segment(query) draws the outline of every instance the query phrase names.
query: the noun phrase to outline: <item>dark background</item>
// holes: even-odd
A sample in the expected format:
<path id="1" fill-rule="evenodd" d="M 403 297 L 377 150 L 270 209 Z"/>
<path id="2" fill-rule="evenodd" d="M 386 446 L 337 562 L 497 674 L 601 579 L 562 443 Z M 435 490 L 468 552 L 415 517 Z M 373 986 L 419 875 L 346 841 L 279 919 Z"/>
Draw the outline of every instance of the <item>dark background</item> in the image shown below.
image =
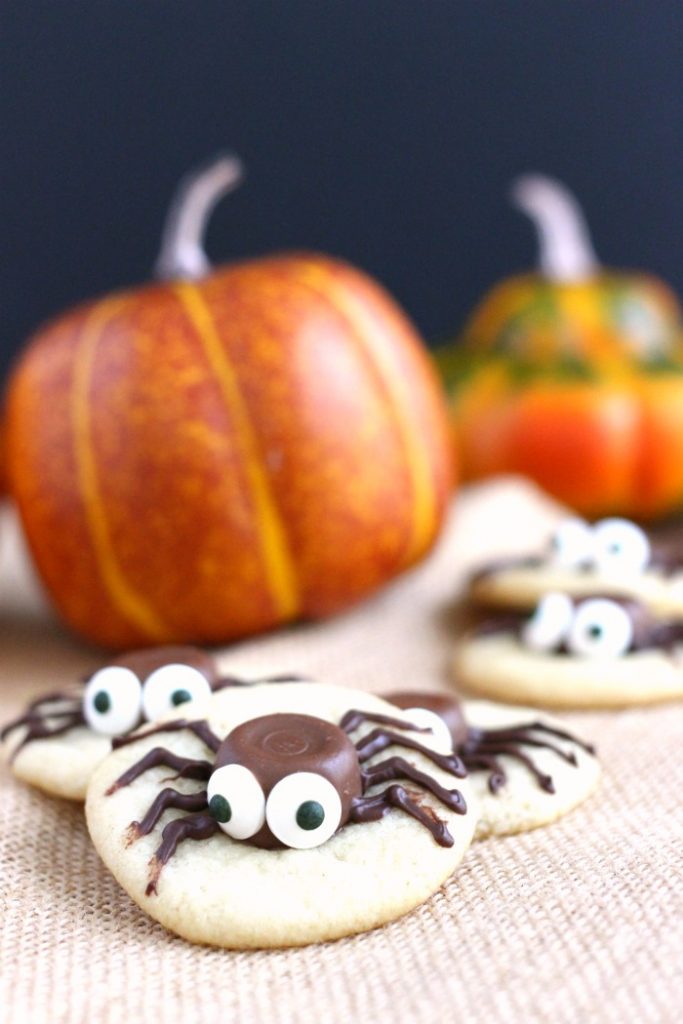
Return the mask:
<path id="1" fill-rule="evenodd" d="M 166 204 L 177 180 L 191 165 L 228 146 L 243 155 L 250 176 L 242 189 L 218 208 L 209 233 L 209 251 L 220 261 L 288 247 L 316 248 L 346 257 L 378 276 L 396 294 L 431 341 L 455 330 L 487 285 L 533 261 L 536 252 L 529 224 L 506 205 L 509 180 L 522 170 L 537 169 L 562 177 L 579 194 L 588 213 L 598 251 L 606 263 L 649 267 L 683 292 L 683 5 L 678 2 L 613 0 L 475 0 L 286 0 L 86 0 L 3 0 L 0 13 L 0 104 L 2 111 L 0 246 L 2 253 L 0 371 L 34 326 L 74 301 L 145 279 L 154 260 Z"/>

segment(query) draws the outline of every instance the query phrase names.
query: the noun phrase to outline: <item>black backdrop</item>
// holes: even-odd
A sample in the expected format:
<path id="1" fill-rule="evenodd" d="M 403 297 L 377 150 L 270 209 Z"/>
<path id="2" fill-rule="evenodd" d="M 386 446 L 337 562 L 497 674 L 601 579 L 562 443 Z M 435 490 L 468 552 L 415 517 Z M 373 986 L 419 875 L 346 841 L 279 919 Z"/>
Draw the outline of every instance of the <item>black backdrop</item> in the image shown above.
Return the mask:
<path id="1" fill-rule="evenodd" d="M 392 289 L 431 340 L 453 331 L 485 288 L 497 278 L 529 264 L 535 254 L 530 228 L 505 202 L 508 182 L 517 172 L 536 168 L 562 177 L 578 192 L 587 208 L 598 251 L 607 263 L 650 267 L 683 291 L 683 5 L 673 0 L 472 0 L 82 0 L 2 0 L 0 46 L 1 141 L 0 244 L 2 255 L 0 371 L 36 324 L 74 301 L 144 279 L 154 260 L 165 205 L 177 179 L 187 168 L 221 148 L 234 147 L 248 164 L 248 182 L 218 209 L 208 237 L 211 255 L 222 260 L 288 247 L 318 248 L 346 257 L 375 274 Z"/>

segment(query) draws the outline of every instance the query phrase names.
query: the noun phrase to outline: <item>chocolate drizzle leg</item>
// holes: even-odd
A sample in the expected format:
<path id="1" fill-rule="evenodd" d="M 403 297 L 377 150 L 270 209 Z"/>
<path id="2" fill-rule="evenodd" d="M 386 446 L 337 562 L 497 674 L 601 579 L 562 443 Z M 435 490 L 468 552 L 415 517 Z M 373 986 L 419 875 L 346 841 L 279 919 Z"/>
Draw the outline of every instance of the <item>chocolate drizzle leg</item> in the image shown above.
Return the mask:
<path id="1" fill-rule="evenodd" d="M 397 784 L 391 785 L 378 794 L 368 796 L 365 791 L 379 782 L 394 779 L 408 779 L 417 782 L 450 809 L 459 814 L 465 814 L 467 810 L 465 799 L 459 789 L 447 790 L 430 776 L 416 768 L 400 757 L 392 757 L 361 770 L 363 793 L 352 802 L 351 820 L 358 822 L 377 820 L 382 817 L 393 807 L 411 815 L 427 829 L 438 844 L 445 847 L 452 847 L 454 840 L 446 825 L 431 808 L 418 802 L 418 795 Z M 370 758 L 390 746 L 402 746 L 419 752 L 443 770 L 459 778 L 465 777 L 466 769 L 460 758 L 455 753 L 451 755 L 440 754 L 413 739 L 379 726 L 367 734 L 355 744 L 361 765 Z M 393 726 L 404 730 L 425 731 L 397 718 L 352 709 L 345 714 L 340 724 L 341 728 L 350 731 L 367 722 Z"/>
<path id="2" fill-rule="evenodd" d="M 421 753 L 443 770 L 461 778 L 466 776 L 466 769 L 458 754 L 444 755 L 439 753 L 411 738 L 383 728 L 378 728 L 367 734 L 356 745 L 361 763 L 392 745 L 403 746 Z M 377 722 L 388 723 L 402 729 L 426 733 L 430 730 L 417 727 L 400 719 L 392 719 L 387 716 L 368 714 L 355 710 L 349 710 L 342 719 L 340 727 L 346 731 L 352 731 L 364 722 Z"/>
<path id="3" fill-rule="evenodd" d="M 151 768 L 164 766 L 173 769 L 176 773 L 175 778 L 190 778 L 204 780 L 210 776 L 213 766 L 207 761 L 179 756 L 163 747 L 155 747 L 134 764 L 116 780 L 106 791 L 106 795 L 111 795 L 119 789 L 128 785 Z"/>
<path id="4" fill-rule="evenodd" d="M 553 741 L 557 739 L 572 743 L 592 755 L 596 752 L 593 746 L 584 742 L 571 733 L 537 719 L 527 722 L 490 729 L 475 728 L 466 724 L 462 704 L 456 697 L 440 693 L 398 692 L 387 696 L 388 700 L 402 708 L 421 707 L 438 715 L 449 728 L 454 748 L 468 771 L 484 770 L 489 772 L 488 786 L 491 793 L 496 794 L 508 781 L 505 768 L 498 758 L 504 756 L 512 758 L 523 764 L 536 779 L 540 787 L 550 794 L 556 792 L 552 777 L 539 769 L 532 756 L 524 748 L 540 748 L 548 750 L 571 765 L 578 766 L 575 752 L 565 750 Z"/>
<path id="5" fill-rule="evenodd" d="M 162 833 L 162 842 L 150 861 L 150 877 L 145 892 L 147 896 L 156 895 L 159 876 L 163 867 L 174 854 L 180 842 L 186 839 L 201 840 L 208 838 L 214 834 L 219 828 L 217 821 L 207 813 L 200 813 L 189 817 L 174 819 L 165 826 Z"/>
<path id="6" fill-rule="evenodd" d="M 215 753 L 221 744 L 221 740 L 214 734 L 205 720 L 197 720 L 191 721 L 184 719 L 178 719 L 170 722 L 160 724 L 143 731 L 139 731 L 119 737 L 114 738 L 112 742 L 113 749 L 118 749 L 129 744 L 156 734 L 186 730 L 191 732 Z"/>
<path id="7" fill-rule="evenodd" d="M 10 761 L 13 761 L 24 746 L 33 740 L 48 739 L 59 736 L 84 723 L 81 701 L 71 693 L 57 692 L 34 699 L 29 705 L 26 712 L 9 723 L 0 731 L 0 741 L 5 741 L 16 729 L 25 728 L 24 734 L 11 752 Z M 57 705 L 54 709 L 50 710 L 51 705 Z"/>
<path id="8" fill-rule="evenodd" d="M 490 730 L 469 728 L 467 739 L 457 748 L 469 770 L 486 769 L 492 771 L 488 781 L 489 790 L 495 794 L 507 783 L 507 774 L 497 758 L 504 755 L 515 759 L 524 764 L 537 781 L 540 787 L 550 793 L 556 792 L 551 776 L 541 771 L 531 756 L 522 749 L 526 747 L 547 749 L 568 763 L 577 766 L 577 760 L 573 751 L 565 751 L 547 737 L 558 738 L 574 744 L 591 754 L 595 753 L 594 747 L 584 742 L 569 732 L 534 719 L 530 722 Z"/>
<path id="9" fill-rule="evenodd" d="M 128 836 L 129 843 L 151 832 L 163 814 L 168 809 L 195 810 L 204 810 L 208 806 L 206 789 L 196 793 L 184 794 L 171 787 L 167 787 L 160 792 L 147 812 L 141 822 L 134 821 L 129 827 Z"/>

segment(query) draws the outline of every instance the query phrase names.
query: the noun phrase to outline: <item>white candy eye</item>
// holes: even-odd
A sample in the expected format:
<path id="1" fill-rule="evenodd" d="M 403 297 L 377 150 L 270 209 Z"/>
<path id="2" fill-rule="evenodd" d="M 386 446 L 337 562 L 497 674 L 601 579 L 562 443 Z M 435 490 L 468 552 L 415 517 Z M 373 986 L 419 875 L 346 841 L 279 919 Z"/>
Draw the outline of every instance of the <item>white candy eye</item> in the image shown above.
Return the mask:
<path id="1" fill-rule="evenodd" d="M 573 605 L 571 599 L 565 594 L 552 592 L 545 595 L 538 604 L 532 616 L 523 626 L 521 638 L 524 645 L 535 651 L 544 652 L 550 651 L 559 646 L 566 637 L 569 631 L 573 616 Z"/>
<path id="2" fill-rule="evenodd" d="M 590 526 L 584 521 L 578 518 L 568 518 L 560 523 L 551 537 L 550 546 L 550 560 L 552 564 L 562 568 L 577 568 L 592 561 L 593 554 L 593 536 Z"/>
<path id="3" fill-rule="evenodd" d="M 309 772 L 297 772 L 283 778 L 272 789 L 266 805 L 266 819 L 271 832 L 286 846 L 297 849 L 309 849 L 320 845 L 328 840 L 336 831 L 339 826 L 342 809 L 339 794 L 330 781 L 318 774 Z"/>
<path id="4" fill-rule="evenodd" d="M 169 664 L 156 669 L 144 683 L 142 695 L 142 706 L 145 720 L 156 721 L 177 707 L 189 701 L 205 701 L 211 694 L 210 684 L 202 673 L 189 665 L 179 664 Z"/>
<path id="5" fill-rule="evenodd" d="M 645 533 L 633 523 L 625 519 L 611 518 L 600 521 L 593 527 L 594 559 L 596 567 L 602 573 L 618 573 L 641 574 L 650 562 L 651 554 L 650 543 Z"/>
<path id="6" fill-rule="evenodd" d="M 411 723 L 421 728 L 429 728 L 438 744 L 438 751 L 447 754 L 453 753 L 453 741 L 447 725 L 435 712 L 424 708 L 415 707 L 405 709 L 405 714 L 409 719 Z"/>
<path id="7" fill-rule="evenodd" d="M 629 648 L 633 639 L 633 627 L 627 611 L 614 601 L 598 598 L 584 601 L 575 612 L 567 642 L 570 653 L 586 657 L 615 658 L 624 654 Z"/>
<path id="8" fill-rule="evenodd" d="M 207 796 L 209 812 L 216 820 L 223 831 L 236 840 L 248 839 L 261 829 L 265 821 L 265 797 L 263 791 L 254 774 L 245 767 L 237 764 L 231 764 L 219 768 L 211 775 L 207 787 Z"/>
<path id="9" fill-rule="evenodd" d="M 109 736 L 120 736 L 130 731 L 140 722 L 141 712 L 141 685 L 139 679 L 132 670 L 119 666 L 109 666 L 99 670 L 91 677 L 86 686 L 83 698 L 83 714 L 87 723 L 95 732 Z"/>

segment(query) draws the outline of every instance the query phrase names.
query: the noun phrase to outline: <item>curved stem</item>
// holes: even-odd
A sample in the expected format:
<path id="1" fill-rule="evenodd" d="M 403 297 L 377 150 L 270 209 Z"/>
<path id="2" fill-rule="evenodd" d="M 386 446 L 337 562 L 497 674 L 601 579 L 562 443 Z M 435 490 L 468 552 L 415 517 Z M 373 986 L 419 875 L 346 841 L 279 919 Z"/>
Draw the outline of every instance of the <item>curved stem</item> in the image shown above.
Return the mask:
<path id="1" fill-rule="evenodd" d="M 599 264 L 591 243 L 589 230 L 581 208 L 572 193 L 556 180 L 537 174 L 529 174 L 516 179 L 512 186 L 511 197 L 513 204 L 533 220 L 538 235 L 540 251 L 539 260 L 542 273 L 551 280 L 559 282 L 574 282 L 591 277 L 599 270 Z"/>
<path id="2" fill-rule="evenodd" d="M 220 154 L 182 179 L 170 206 L 163 232 L 160 252 L 155 265 L 155 276 L 162 280 L 181 278 L 195 279 L 206 275 L 211 267 L 203 247 L 204 235 L 209 218 L 219 200 L 238 186 L 242 181 L 244 173 L 242 162 L 236 156 L 229 154 Z"/>

